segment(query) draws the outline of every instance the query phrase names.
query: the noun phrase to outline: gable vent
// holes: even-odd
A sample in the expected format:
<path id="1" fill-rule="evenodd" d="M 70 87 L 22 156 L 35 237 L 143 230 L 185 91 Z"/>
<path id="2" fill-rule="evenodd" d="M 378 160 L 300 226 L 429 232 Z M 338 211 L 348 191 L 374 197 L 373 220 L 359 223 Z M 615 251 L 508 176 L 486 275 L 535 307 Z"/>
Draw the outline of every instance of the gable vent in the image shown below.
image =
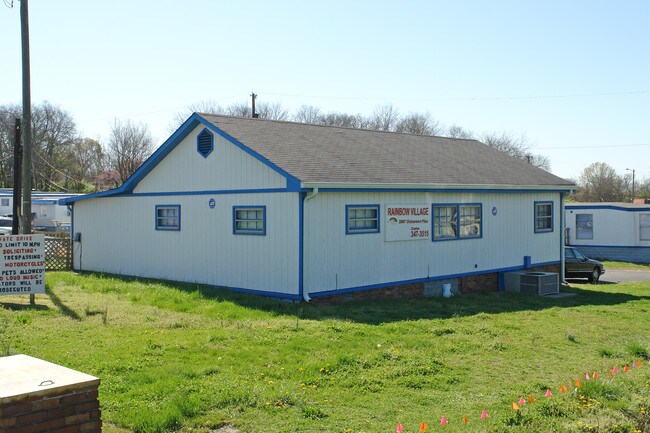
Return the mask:
<path id="1" fill-rule="evenodd" d="M 213 134 L 209 131 L 207 129 L 203 129 L 197 137 L 197 149 L 198 153 L 202 155 L 205 159 L 213 150 L 214 145 L 213 140 Z"/>

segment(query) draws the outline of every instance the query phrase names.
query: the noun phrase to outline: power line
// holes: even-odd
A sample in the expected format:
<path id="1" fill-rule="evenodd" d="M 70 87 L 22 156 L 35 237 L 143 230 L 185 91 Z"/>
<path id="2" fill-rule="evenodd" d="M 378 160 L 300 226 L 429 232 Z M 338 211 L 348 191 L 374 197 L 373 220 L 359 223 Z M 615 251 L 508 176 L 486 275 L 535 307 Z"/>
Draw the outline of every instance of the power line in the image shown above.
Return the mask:
<path id="1" fill-rule="evenodd" d="M 603 92 L 583 93 L 568 94 L 546 95 L 503 96 L 489 97 L 451 97 L 429 98 L 402 98 L 368 97 L 320 95 L 306 95 L 278 93 L 266 93 L 266 95 L 291 97 L 310 98 L 346 100 L 352 100 L 383 101 L 387 100 L 404 101 L 480 101 L 503 100 L 520 100 L 543 99 L 575 98 L 582 97 L 612 96 L 625 95 L 650 94 L 650 90 L 635 90 L 633 91 Z"/>
<path id="2" fill-rule="evenodd" d="M 640 143 L 636 144 L 624 144 L 602 145 L 596 145 L 574 146 L 565 146 L 543 147 L 535 147 L 535 150 L 541 150 L 564 149 L 581 149 L 604 148 L 612 148 L 627 147 L 631 147 L 650 146 L 650 143 Z"/>

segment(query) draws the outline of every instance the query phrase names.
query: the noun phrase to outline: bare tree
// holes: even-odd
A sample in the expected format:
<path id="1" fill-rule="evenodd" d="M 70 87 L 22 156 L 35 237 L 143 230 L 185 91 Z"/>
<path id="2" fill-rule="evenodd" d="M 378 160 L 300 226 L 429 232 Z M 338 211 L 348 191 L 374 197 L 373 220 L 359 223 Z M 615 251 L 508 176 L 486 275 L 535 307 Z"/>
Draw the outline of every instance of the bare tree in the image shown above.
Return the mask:
<path id="1" fill-rule="evenodd" d="M 614 169 L 606 163 L 600 162 L 596 162 L 586 167 L 581 173 L 578 184 L 579 189 L 576 195 L 576 199 L 583 202 L 600 201 L 610 202 L 613 201 L 622 201 L 624 197 L 624 179 L 616 173 Z"/>
<path id="2" fill-rule="evenodd" d="M 319 124 L 329 126 L 343 127 L 350 128 L 360 128 L 367 127 L 367 123 L 361 115 L 353 115 L 345 113 L 331 112 L 323 115 L 320 118 Z"/>
<path id="3" fill-rule="evenodd" d="M 373 113 L 370 117 L 370 129 L 385 131 L 395 131 L 395 130 L 400 119 L 399 111 L 391 104 L 387 104 L 385 105 L 376 107 Z"/>
<path id="4" fill-rule="evenodd" d="M 474 139 L 475 137 L 473 132 L 466 129 L 461 126 L 453 124 L 449 127 L 447 131 L 446 135 L 451 138 L 466 139 Z"/>
<path id="5" fill-rule="evenodd" d="M 272 120 L 289 120 L 289 111 L 278 102 L 272 103 L 262 102 L 257 105 L 257 110 L 260 118 Z"/>
<path id="6" fill-rule="evenodd" d="M 531 153 L 531 147 L 530 143 L 525 135 L 516 137 L 509 133 L 505 132 L 492 132 L 490 133 L 484 133 L 481 137 L 482 142 L 496 149 L 515 157 L 523 160 L 539 168 L 546 170 L 550 170 L 550 160 L 544 156 Z"/>
<path id="7" fill-rule="evenodd" d="M 302 105 L 296 112 L 293 117 L 293 120 L 297 122 L 311 124 L 320 124 L 322 120 L 322 115 L 321 110 L 317 107 L 309 105 Z"/>
<path id="8" fill-rule="evenodd" d="M 128 120 L 123 121 L 116 119 L 111 130 L 108 145 L 107 154 L 110 167 L 118 172 L 120 183 L 124 183 L 139 167 L 150 155 L 153 149 L 153 140 L 151 135 L 147 126 L 141 123 L 136 124 Z"/>
<path id="9" fill-rule="evenodd" d="M 440 127 L 439 122 L 433 119 L 429 113 L 422 114 L 420 113 L 410 113 L 407 115 L 402 117 L 398 122 L 395 128 L 396 132 L 415 134 L 420 135 L 437 135 L 442 132 L 442 128 Z"/>

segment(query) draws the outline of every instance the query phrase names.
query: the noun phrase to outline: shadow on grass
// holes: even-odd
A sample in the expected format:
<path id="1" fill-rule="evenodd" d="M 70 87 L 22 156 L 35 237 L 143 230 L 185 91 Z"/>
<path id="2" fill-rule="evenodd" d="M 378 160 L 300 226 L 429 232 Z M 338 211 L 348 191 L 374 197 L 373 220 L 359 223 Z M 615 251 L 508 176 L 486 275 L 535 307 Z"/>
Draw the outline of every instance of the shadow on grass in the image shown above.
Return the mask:
<path id="1" fill-rule="evenodd" d="M 77 321 L 81 321 L 81 318 L 76 312 L 65 305 L 55 293 L 51 290 L 47 290 L 46 293 L 53 303 L 61 313 L 70 318 Z"/>
<path id="2" fill-rule="evenodd" d="M 571 293 L 576 296 L 553 298 L 521 294 L 490 292 L 476 293 L 446 298 L 389 299 L 383 300 L 353 301 L 336 304 L 308 304 L 234 292 L 225 288 L 203 285 L 85 272 L 83 274 L 97 278 L 109 278 L 124 282 L 135 282 L 155 284 L 188 293 L 199 293 L 203 299 L 213 300 L 217 302 L 231 302 L 243 307 L 267 312 L 276 315 L 286 315 L 309 320 L 325 320 L 334 319 L 369 324 L 379 324 L 398 321 L 469 316 L 481 313 L 493 314 L 506 312 L 529 311 L 538 311 L 555 307 L 566 308 L 590 305 L 613 305 L 642 300 L 650 300 L 650 296 L 639 296 L 627 293 L 612 292 L 610 284 L 589 285 L 585 284 L 580 287 L 562 286 L 561 292 Z M 608 287 L 607 291 L 598 290 L 599 286 Z"/>
<path id="3" fill-rule="evenodd" d="M 37 304 L 31 305 L 28 300 L 27 303 L 23 304 L 13 303 L 0 302 L 1 307 L 9 310 L 18 311 L 31 310 L 44 311 L 49 310 L 49 306 Z"/>

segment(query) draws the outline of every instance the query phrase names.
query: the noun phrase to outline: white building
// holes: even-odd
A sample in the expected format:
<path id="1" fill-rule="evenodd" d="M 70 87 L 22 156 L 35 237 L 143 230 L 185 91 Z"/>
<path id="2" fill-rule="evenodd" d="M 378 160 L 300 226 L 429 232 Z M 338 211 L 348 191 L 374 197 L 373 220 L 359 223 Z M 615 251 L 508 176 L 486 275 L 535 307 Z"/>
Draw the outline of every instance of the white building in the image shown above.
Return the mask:
<path id="1" fill-rule="evenodd" d="M 58 192 L 52 192 L 32 191 L 32 216 L 33 214 L 32 226 L 39 229 L 51 231 L 55 230 L 62 231 L 69 231 L 71 219 L 71 212 L 66 205 L 59 203 L 60 200 L 79 196 L 79 194 L 64 193 Z M 0 189 L 0 215 L 8 215 L 13 214 L 13 190 L 9 189 Z"/>
<path id="2" fill-rule="evenodd" d="M 650 263 L 650 204 L 610 203 L 571 203 L 566 205 L 567 243 L 578 248 L 587 256 L 598 259 L 645 263 Z"/>
<path id="3" fill-rule="evenodd" d="M 573 188 L 573 184 L 475 141 L 210 115 L 194 113 L 119 189 L 63 200 L 73 206 L 74 269 L 200 283 L 295 300 L 321 297 L 420 296 L 435 293 L 442 281 L 451 283 L 462 292 L 502 287 L 503 272 L 527 268 L 560 271 L 563 252 L 563 196 Z"/>

